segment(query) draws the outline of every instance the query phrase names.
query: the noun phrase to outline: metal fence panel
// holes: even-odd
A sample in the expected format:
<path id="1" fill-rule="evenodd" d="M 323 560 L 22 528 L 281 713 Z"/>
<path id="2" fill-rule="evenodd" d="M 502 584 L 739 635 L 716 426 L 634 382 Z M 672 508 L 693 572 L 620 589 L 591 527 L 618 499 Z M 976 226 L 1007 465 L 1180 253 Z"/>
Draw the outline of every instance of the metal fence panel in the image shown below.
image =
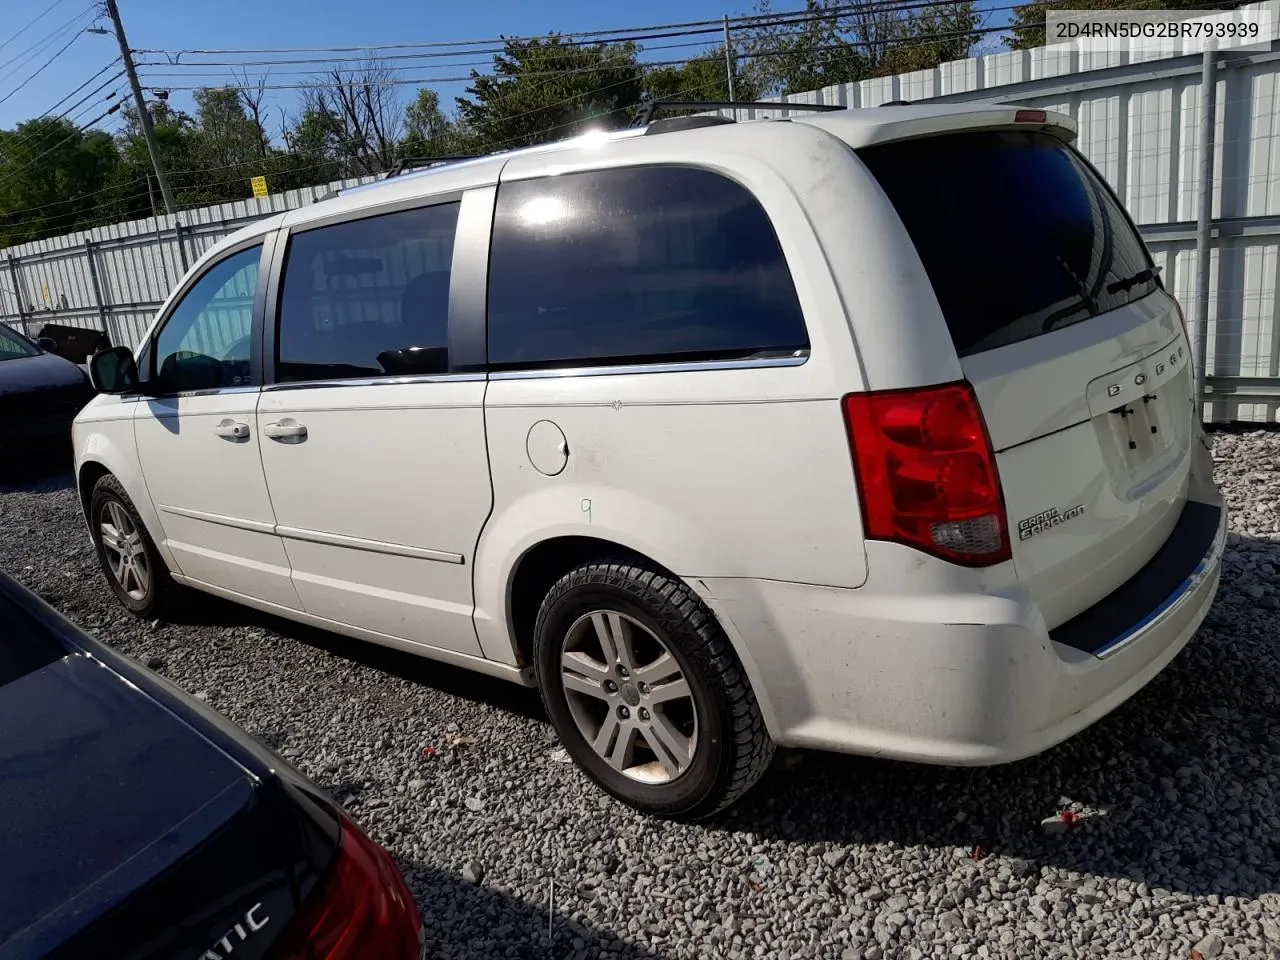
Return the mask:
<path id="1" fill-rule="evenodd" d="M 1115 189 L 1142 232 L 1167 283 L 1195 325 L 1197 269 L 1196 222 L 1200 193 L 1201 54 L 1189 49 L 1174 55 L 1118 51 L 1092 52 L 1067 44 L 977 57 L 918 71 L 781 97 L 782 102 L 826 103 L 856 108 L 874 107 L 890 100 L 1004 102 L 1052 109 L 1072 116 L 1079 126 L 1078 146 Z M 1280 378 L 1280 365 L 1280 48 L 1274 40 L 1267 51 L 1219 53 L 1215 89 L 1213 220 L 1206 370 L 1218 400 L 1205 406 L 1207 417 L 1273 421 L 1280 406 Z M 98 228 L 0 250 L 0 318 L 34 333 L 48 321 L 107 330 L 114 342 L 136 345 L 161 301 L 195 260 L 216 242 L 255 218 L 311 204 L 329 190 L 371 181 L 368 177 Z M 1267 9 L 1280 20 L 1280 0 L 1264 0 L 1245 9 Z M 758 110 L 731 111 L 739 120 L 754 119 Z M 1028 197 L 1028 212 L 1034 216 L 1035 197 Z M 94 270 L 102 302 L 95 295 Z"/>

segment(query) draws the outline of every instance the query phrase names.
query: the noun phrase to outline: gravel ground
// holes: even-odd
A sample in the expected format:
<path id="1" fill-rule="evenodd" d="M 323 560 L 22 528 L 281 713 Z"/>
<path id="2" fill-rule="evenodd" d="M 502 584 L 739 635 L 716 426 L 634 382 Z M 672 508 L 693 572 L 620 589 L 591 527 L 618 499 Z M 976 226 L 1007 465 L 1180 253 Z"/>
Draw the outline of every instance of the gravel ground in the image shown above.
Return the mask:
<path id="1" fill-rule="evenodd" d="M 688 826 L 645 820 L 596 792 L 561 755 L 533 693 L 212 601 L 195 602 L 181 624 L 147 624 L 128 617 L 110 595 L 92 556 L 69 478 L 57 472 L 0 487 L 0 564 L 100 638 L 175 681 L 274 746 L 341 801 L 401 862 L 423 910 L 434 955 L 442 957 L 829 957 L 833 958 L 1040 957 L 1280 957 L 1280 626 L 1280 432 L 1215 433 L 1220 481 L 1234 510 L 1222 592 L 1198 639 L 1137 698 L 1083 734 L 1040 757 L 998 769 L 952 770 L 815 754 L 786 753 L 745 801 L 711 824 Z M 1068 807 L 1082 822 L 1050 834 L 1040 821 Z"/>

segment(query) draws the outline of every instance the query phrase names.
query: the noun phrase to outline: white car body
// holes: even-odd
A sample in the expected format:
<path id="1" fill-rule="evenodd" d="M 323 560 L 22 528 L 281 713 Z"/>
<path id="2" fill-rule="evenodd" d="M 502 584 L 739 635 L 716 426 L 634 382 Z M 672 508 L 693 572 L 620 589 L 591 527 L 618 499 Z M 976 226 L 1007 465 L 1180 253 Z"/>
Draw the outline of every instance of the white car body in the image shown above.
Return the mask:
<path id="1" fill-rule="evenodd" d="M 265 242 L 257 309 L 266 319 L 260 350 L 269 357 L 281 265 L 290 238 L 309 228 L 453 197 L 461 199 L 449 295 L 449 323 L 482 331 L 495 198 L 507 184 L 582 171 L 665 164 L 715 171 L 745 187 L 768 215 L 790 271 L 811 344 L 806 356 L 500 371 L 303 384 L 264 383 L 165 397 L 99 395 L 75 421 L 75 462 L 83 496 L 105 471 L 123 484 L 176 582 L 289 618 L 529 685 L 531 612 L 519 581 L 539 584 L 590 544 L 618 545 L 677 575 L 711 610 L 739 656 L 775 743 L 946 764 L 989 764 L 1015 760 L 1048 748 L 1105 715 L 1153 678 L 1190 641 L 1215 595 L 1226 526 L 1204 436 L 1193 416 L 1190 352 L 1174 301 L 1161 288 L 1111 313 L 1008 345 L 960 357 L 912 238 L 856 149 L 951 131 L 1022 129 L 1014 107 L 888 107 L 712 126 L 649 136 L 640 131 L 570 141 L 403 176 L 255 223 L 203 255 L 159 312 L 146 344 L 195 278 L 237 246 Z M 842 397 L 965 381 L 973 385 L 995 453 L 1012 557 L 990 565 L 965 565 L 866 534 Z M 1166 596 L 1142 595 L 1140 584 L 1202 506 L 1197 551 Z M 1129 402 L 1161 432 L 1131 449 L 1112 410 Z M 1129 582 L 1142 609 L 1115 636 L 1086 637 L 1109 624 Z M 1031 125 L 1070 141 L 1071 120 L 1050 113 Z"/>

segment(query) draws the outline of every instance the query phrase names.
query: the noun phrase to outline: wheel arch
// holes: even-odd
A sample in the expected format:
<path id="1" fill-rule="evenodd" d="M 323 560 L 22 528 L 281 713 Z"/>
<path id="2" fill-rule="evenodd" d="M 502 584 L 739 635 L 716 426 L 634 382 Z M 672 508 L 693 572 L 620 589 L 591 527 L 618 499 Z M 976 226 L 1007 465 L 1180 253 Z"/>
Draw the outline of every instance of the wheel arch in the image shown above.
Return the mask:
<path id="1" fill-rule="evenodd" d="M 673 578 L 681 579 L 664 565 L 636 549 L 606 538 L 582 535 L 560 535 L 535 543 L 518 558 L 508 578 L 505 613 L 513 647 L 520 665 L 527 666 L 532 663 L 533 631 L 537 612 L 550 587 L 563 575 L 581 564 L 607 558 L 617 558 L 655 569 Z"/>
<path id="2" fill-rule="evenodd" d="M 89 422 L 77 428 L 78 439 L 75 462 L 77 488 L 87 529 L 90 525 L 89 508 L 94 486 L 105 474 L 113 475 L 125 490 L 145 528 L 165 564 L 171 572 L 181 573 L 168 547 L 160 517 L 154 506 L 137 460 L 133 440 L 133 425 L 131 420 L 119 420 L 102 423 Z"/>
<path id="3" fill-rule="evenodd" d="M 547 537 L 532 544 L 516 559 L 507 578 L 503 619 L 512 653 L 521 669 L 532 665 L 533 635 L 537 613 L 550 587 L 563 575 L 581 564 L 606 558 L 621 559 L 653 570 L 682 583 L 703 602 L 712 618 L 723 631 L 743 668 L 761 710 L 766 727 L 776 741 L 781 733 L 770 689 L 746 641 L 726 614 L 724 606 L 716 602 L 700 578 L 683 576 L 645 551 L 618 539 L 577 533 Z"/>

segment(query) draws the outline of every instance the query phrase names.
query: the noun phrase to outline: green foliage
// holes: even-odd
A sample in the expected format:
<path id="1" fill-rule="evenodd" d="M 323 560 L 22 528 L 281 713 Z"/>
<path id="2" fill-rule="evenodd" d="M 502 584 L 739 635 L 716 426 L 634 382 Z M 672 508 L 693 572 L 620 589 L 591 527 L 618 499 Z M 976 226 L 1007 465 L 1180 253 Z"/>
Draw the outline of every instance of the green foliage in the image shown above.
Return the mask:
<path id="1" fill-rule="evenodd" d="M 754 59 L 762 87 L 767 94 L 794 93 L 891 74 L 935 67 L 943 62 L 966 58 L 978 38 L 979 15 L 974 2 L 958 2 L 932 8 L 869 2 L 853 9 L 843 0 L 806 0 L 806 21 L 798 24 L 786 23 L 757 28 L 751 32 L 744 45 Z M 760 0 L 756 10 L 761 15 L 772 13 L 768 0 Z"/>
<path id="2" fill-rule="evenodd" d="M 729 100 L 728 77 L 724 48 L 720 46 L 679 66 L 672 66 L 649 69 L 645 75 L 645 88 L 651 99 L 709 100 Z M 734 87 L 734 100 L 755 100 L 762 94 L 761 81 L 757 71 L 749 65 L 744 67 L 741 57 L 735 56 Z"/>
<path id="3" fill-rule="evenodd" d="M 428 88 L 421 88 L 405 112 L 405 134 L 398 148 L 398 156 L 405 158 L 421 158 L 455 156 L 463 154 L 469 149 L 468 136 L 446 117 L 440 105 L 439 94 Z"/>
<path id="4" fill-rule="evenodd" d="M 638 49 L 634 43 L 576 45 L 556 35 L 526 42 L 506 41 L 503 53 L 495 55 L 493 76 L 473 72 L 467 97 L 457 98 L 458 113 L 473 147 L 494 150 L 539 143 L 571 136 L 589 129 L 614 129 L 625 125 L 644 88 L 644 75 L 638 60 Z"/>
<path id="5" fill-rule="evenodd" d="M 89 195 L 108 186 L 116 175 L 120 160 L 109 135 L 96 131 L 85 133 L 65 120 L 46 118 L 21 123 L 15 131 L 0 131 L 0 247 L 73 230 L 83 217 L 95 209 L 96 199 Z"/>

